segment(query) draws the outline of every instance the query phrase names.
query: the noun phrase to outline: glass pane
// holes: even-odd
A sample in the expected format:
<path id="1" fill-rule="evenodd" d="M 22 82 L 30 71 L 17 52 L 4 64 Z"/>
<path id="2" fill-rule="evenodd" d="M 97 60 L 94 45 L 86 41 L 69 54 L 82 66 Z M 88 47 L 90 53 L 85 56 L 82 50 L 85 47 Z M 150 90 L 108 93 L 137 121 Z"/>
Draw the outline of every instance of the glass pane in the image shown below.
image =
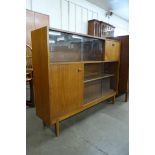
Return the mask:
<path id="1" fill-rule="evenodd" d="M 110 81 L 111 83 L 111 78 L 105 78 L 107 79 L 103 79 L 102 82 L 102 95 L 104 95 L 108 93 L 114 89 L 111 88 Z"/>
<path id="2" fill-rule="evenodd" d="M 59 62 L 80 61 L 103 60 L 103 40 L 96 39 L 82 36 L 78 35 L 71 34 L 63 32 L 51 31 L 49 33 L 49 43 L 50 57 L 50 61 L 53 62 Z"/>
<path id="3" fill-rule="evenodd" d="M 96 80 L 98 81 L 89 82 L 84 84 L 84 104 L 88 103 L 89 102 L 102 96 L 102 81 L 100 80 Z"/>
<path id="4" fill-rule="evenodd" d="M 76 38 L 72 35 L 67 33 L 51 31 L 50 33 L 49 31 L 49 41 L 50 57 L 50 61 L 52 62 L 56 62 L 73 61 L 80 61 L 81 59 L 81 38 Z"/>
<path id="5" fill-rule="evenodd" d="M 85 61 L 89 61 L 93 60 L 98 61 L 102 61 L 103 59 L 103 41 L 98 39 L 90 38 L 85 37 L 83 40 L 83 52 L 82 50 L 83 54 L 83 60 Z"/>
<path id="6" fill-rule="evenodd" d="M 98 64 L 96 63 L 92 64 L 84 64 L 84 79 L 90 79 L 91 78 L 100 76 L 104 74 L 104 65 L 101 63 Z"/>

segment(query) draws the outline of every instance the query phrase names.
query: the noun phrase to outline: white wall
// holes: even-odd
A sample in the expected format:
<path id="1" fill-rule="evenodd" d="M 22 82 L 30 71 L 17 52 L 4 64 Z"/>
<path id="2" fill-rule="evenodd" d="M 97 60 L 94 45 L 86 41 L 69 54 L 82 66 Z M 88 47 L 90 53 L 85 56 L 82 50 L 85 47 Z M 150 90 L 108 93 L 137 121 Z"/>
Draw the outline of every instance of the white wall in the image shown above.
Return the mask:
<path id="1" fill-rule="evenodd" d="M 50 16 L 50 27 L 57 28 L 65 30 L 67 30 L 75 32 L 87 34 L 87 29 L 88 23 L 87 25 L 88 20 L 92 19 L 96 19 L 101 20 L 105 22 L 108 22 L 116 27 L 115 32 L 115 36 L 120 35 L 125 35 L 129 33 L 128 28 L 129 23 L 121 18 L 115 15 L 114 15 L 108 20 L 105 16 L 105 10 L 104 10 L 89 2 L 85 0 L 27 0 L 26 4 L 26 8 L 35 11 L 47 14 Z"/>

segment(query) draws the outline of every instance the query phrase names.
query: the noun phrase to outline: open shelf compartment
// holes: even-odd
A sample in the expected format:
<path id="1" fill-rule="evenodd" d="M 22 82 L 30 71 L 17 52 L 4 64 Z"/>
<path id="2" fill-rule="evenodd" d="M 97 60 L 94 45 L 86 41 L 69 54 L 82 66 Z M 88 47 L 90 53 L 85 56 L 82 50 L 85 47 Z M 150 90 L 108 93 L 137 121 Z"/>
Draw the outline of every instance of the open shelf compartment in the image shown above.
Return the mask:
<path id="1" fill-rule="evenodd" d="M 96 63 L 84 64 L 84 103 L 82 104 L 86 104 L 94 100 L 103 96 L 105 96 L 110 93 L 113 93 L 116 89 L 117 91 L 117 75 L 115 71 L 116 62 L 106 62 L 102 63 Z"/>

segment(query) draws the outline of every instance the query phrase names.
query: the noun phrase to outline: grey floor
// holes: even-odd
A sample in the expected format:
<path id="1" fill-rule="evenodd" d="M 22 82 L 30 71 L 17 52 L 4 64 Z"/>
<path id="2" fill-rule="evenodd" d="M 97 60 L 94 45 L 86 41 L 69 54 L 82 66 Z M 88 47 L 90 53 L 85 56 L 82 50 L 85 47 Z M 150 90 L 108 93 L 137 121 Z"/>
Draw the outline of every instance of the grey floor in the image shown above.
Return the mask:
<path id="1" fill-rule="evenodd" d="M 27 127 L 26 136 L 27 137 L 26 144 L 27 155 L 128 155 L 129 153 L 129 103 L 124 101 L 124 95 L 117 98 L 114 105 L 110 103 L 105 102 L 98 105 L 92 108 L 78 114 L 62 122 L 61 123 L 61 132 L 59 137 L 55 136 L 53 128 L 46 127 L 44 128 L 40 119 L 36 116 L 35 112 L 35 108 L 27 108 L 26 111 L 27 114 L 26 119 L 27 117 L 26 123 Z"/>

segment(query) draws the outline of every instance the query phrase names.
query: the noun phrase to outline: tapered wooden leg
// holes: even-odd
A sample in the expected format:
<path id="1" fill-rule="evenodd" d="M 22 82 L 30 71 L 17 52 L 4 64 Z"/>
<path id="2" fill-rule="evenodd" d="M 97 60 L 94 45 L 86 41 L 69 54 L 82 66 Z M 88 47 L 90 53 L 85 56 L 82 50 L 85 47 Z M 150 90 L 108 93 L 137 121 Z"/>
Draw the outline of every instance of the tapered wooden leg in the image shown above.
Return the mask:
<path id="1" fill-rule="evenodd" d="M 113 96 L 113 104 L 115 104 L 115 96 Z"/>
<path id="2" fill-rule="evenodd" d="M 56 121 L 55 128 L 55 133 L 57 137 L 60 135 L 60 126 L 59 121 Z"/>
<path id="3" fill-rule="evenodd" d="M 42 121 L 43 125 L 43 127 L 46 127 L 46 125 L 44 121 Z"/>
<path id="4" fill-rule="evenodd" d="M 125 102 L 127 102 L 128 98 L 128 93 L 126 93 L 125 96 Z"/>

